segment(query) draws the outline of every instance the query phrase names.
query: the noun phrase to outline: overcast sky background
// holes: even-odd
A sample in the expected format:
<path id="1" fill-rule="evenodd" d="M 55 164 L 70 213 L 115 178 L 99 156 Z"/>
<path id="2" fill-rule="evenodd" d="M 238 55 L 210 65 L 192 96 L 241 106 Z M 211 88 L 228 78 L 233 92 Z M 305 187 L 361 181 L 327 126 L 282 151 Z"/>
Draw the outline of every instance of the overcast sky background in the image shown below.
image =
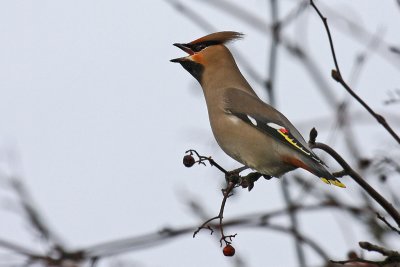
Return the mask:
<path id="1" fill-rule="evenodd" d="M 221 200 L 220 188 L 224 177 L 213 168 L 198 167 L 187 169 L 180 163 L 186 149 L 194 148 L 205 155 L 210 155 L 228 169 L 240 166 L 217 149 L 208 122 L 206 108 L 200 88 L 193 78 L 177 64 L 168 61 L 185 54 L 171 44 L 178 42 L 188 42 L 208 33 L 180 14 L 165 1 L 117 1 L 89 0 L 85 1 L 3 0 L 0 4 L 0 157 L 2 170 L 21 175 L 48 222 L 72 249 L 120 238 L 156 231 L 166 226 L 175 227 L 200 224 L 200 220 L 190 212 L 185 198 L 197 199 L 212 215 L 217 214 Z M 309 120 L 331 115 L 331 110 L 321 98 L 314 85 L 297 61 L 281 48 L 277 73 L 278 107 L 297 126 L 306 137 L 310 128 Z M 231 266 L 231 259 L 222 256 L 217 240 L 204 233 L 193 239 L 190 234 L 160 247 L 119 256 L 124 260 L 149 266 Z M 269 231 L 235 228 L 227 231 L 239 233 L 234 243 L 238 253 L 245 256 L 250 266 L 262 266 L 268 260 L 270 266 L 297 266 L 291 237 Z M 384 105 L 388 91 L 400 87 L 399 67 L 375 54 L 368 58 L 357 85 L 360 95 L 374 108 L 386 115 L 400 133 L 400 105 Z M 323 1 L 356 21 L 374 34 L 378 32 L 390 44 L 400 46 L 400 9 L 395 1 Z M 301 216 L 301 225 L 306 232 L 315 235 L 336 259 L 344 259 L 348 250 L 357 247 L 357 241 L 369 235 L 353 225 L 346 225 L 346 217 L 339 217 L 333 211 Z M 219 30 L 235 30 L 246 34 L 245 39 L 230 45 L 245 55 L 261 74 L 266 73 L 269 38 L 252 28 L 200 1 L 184 1 L 207 19 Z M 328 77 L 333 65 L 324 27 L 310 8 L 301 17 L 302 24 L 291 26 L 286 33 L 312 54 L 339 99 L 346 95 L 345 90 Z M 279 179 L 258 182 L 252 192 L 238 191 L 239 197 L 228 200 L 226 219 L 239 214 L 283 208 Z M 26 222 L 16 210 L 14 198 L 2 181 L 0 192 L 0 236 L 38 249 L 39 237 L 34 237 Z M 366 115 L 365 126 L 358 128 L 363 151 L 367 156 L 395 146 L 391 136 Z M 361 44 L 332 25 L 333 36 L 342 73 L 348 77 L 357 53 L 364 51 L 366 44 Z M 250 0 L 242 7 L 269 22 L 269 1 Z M 330 190 L 351 201 L 352 191 L 356 184 L 345 178 L 348 190 L 329 187 L 310 176 L 324 190 Z M 329 118 L 315 121 L 322 141 L 329 141 Z M 287 14 L 295 5 L 296 1 L 280 1 L 280 14 Z M 260 87 L 252 83 L 260 96 L 265 97 Z M 310 253 L 310 262 L 319 263 L 318 258 Z M 352 104 L 353 110 L 361 110 L 358 104 Z M 339 142 L 335 146 L 341 151 L 343 145 Z"/>

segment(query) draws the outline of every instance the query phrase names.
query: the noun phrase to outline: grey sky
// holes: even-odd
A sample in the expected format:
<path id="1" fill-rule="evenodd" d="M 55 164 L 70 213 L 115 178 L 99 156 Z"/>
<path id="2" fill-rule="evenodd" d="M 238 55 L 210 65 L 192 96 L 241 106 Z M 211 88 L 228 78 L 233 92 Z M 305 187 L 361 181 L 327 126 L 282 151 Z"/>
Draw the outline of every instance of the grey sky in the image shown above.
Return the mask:
<path id="1" fill-rule="evenodd" d="M 43 1 L 2 0 L 0 4 L 0 150 L 2 160 L 7 161 L 8 152 L 15 153 L 10 162 L 20 167 L 12 170 L 21 174 L 51 226 L 74 248 L 109 240 L 155 231 L 165 226 L 197 225 L 199 221 L 185 205 L 185 198 L 196 198 L 212 213 L 217 213 L 221 196 L 219 190 L 223 177 L 215 169 L 200 167 L 185 169 L 181 162 L 185 150 L 193 147 L 205 155 L 211 155 L 228 168 L 240 166 L 216 148 L 208 123 L 205 104 L 198 85 L 186 71 L 168 60 L 183 54 L 171 43 L 189 41 L 207 34 L 163 1 Z M 331 114 L 329 109 L 300 65 L 281 49 L 278 69 L 278 103 L 280 110 L 296 124 L 301 124 L 308 119 Z M 155 266 L 230 266 L 231 259 L 223 257 L 215 239 L 204 233 L 193 239 L 190 235 L 155 249 L 124 255 L 120 258 Z M 227 230 L 239 233 L 234 245 L 241 255 L 248 254 L 249 266 L 261 266 L 267 257 L 271 266 L 295 266 L 295 256 L 291 240 L 288 236 L 264 231 L 245 230 L 240 228 Z M 381 29 L 383 39 L 399 46 L 400 9 L 393 1 L 358 1 L 324 1 L 354 19 L 373 33 Z M 374 108 L 387 114 L 399 114 L 400 105 L 383 106 L 388 90 L 400 87 L 399 70 L 377 55 L 371 55 L 356 85 L 360 93 Z M 266 73 L 268 39 L 255 30 L 199 1 L 192 0 L 186 3 L 205 16 L 218 30 L 236 30 L 246 34 L 246 38 L 231 45 L 247 57 L 261 74 Z M 330 242 L 332 255 L 341 259 L 365 234 L 352 225 L 341 231 L 345 218 L 337 218 L 334 213 L 325 212 L 305 217 L 301 224 L 307 232 Z M 237 197 L 228 202 L 226 217 L 256 211 L 282 208 L 279 180 L 260 182 L 250 194 L 242 190 Z M 289 33 L 311 53 L 323 72 L 328 76 L 333 65 L 323 25 L 309 9 L 301 19 L 307 28 L 299 34 L 300 26 L 291 27 Z M 22 216 L 10 211 L 13 197 L 3 186 L 0 192 L 0 237 L 37 247 L 38 239 L 34 239 Z M 343 73 L 348 76 L 357 53 L 366 47 L 332 26 L 335 43 Z M 374 141 L 374 146 L 362 145 L 367 154 L 372 155 L 379 146 L 386 148 L 394 144 L 387 133 L 367 117 L 367 126 L 360 128 L 360 142 Z M 245 8 L 263 17 L 269 14 L 266 1 L 250 0 Z M 347 180 L 347 192 L 320 184 L 321 190 L 332 190 L 350 201 L 353 183 Z M 345 95 L 344 90 L 334 81 L 327 79 L 338 98 Z M 286 14 L 293 6 L 293 1 L 282 1 L 281 13 Z M 328 140 L 328 128 L 321 128 L 321 141 Z M 265 96 L 256 84 L 252 83 L 261 96 Z M 352 104 L 353 110 L 362 110 L 357 104 Z M 308 126 L 301 130 L 307 137 Z M 339 151 L 344 145 L 337 143 Z"/>

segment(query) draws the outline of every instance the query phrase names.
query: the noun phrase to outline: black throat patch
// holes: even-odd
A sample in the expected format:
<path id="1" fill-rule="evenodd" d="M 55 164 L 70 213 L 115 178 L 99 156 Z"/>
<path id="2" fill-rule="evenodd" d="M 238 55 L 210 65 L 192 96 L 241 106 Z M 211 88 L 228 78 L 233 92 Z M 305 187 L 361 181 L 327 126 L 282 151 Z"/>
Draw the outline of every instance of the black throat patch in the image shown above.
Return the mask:
<path id="1" fill-rule="evenodd" d="M 200 83 L 201 83 L 202 76 L 204 71 L 204 66 L 196 62 L 190 60 L 187 60 L 183 61 L 178 62 Z"/>

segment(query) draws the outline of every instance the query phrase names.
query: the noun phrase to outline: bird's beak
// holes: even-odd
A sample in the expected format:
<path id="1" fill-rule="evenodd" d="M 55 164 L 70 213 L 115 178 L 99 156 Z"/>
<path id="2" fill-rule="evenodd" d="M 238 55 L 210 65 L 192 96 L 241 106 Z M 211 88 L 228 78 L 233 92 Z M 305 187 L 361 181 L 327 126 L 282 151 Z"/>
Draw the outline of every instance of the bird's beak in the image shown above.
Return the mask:
<path id="1" fill-rule="evenodd" d="M 180 63 L 178 62 L 186 61 L 190 60 L 189 57 L 190 56 L 194 54 L 194 52 L 185 44 L 175 43 L 173 45 L 179 48 L 185 52 L 189 54 L 189 56 L 185 57 L 177 58 L 169 60 L 172 62 Z"/>

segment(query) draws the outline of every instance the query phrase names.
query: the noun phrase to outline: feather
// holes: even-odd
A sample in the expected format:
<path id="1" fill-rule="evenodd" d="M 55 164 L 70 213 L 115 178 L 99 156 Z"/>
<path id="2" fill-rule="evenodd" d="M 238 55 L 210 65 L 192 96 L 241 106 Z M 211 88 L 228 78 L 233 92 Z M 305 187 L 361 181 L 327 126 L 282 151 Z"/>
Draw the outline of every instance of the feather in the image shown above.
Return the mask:
<path id="1" fill-rule="evenodd" d="M 230 31 L 221 31 L 223 32 L 218 32 L 210 34 L 195 40 L 189 43 L 189 44 L 193 45 L 194 44 L 205 43 L 220 44 L 224 44 L 235 40 L 242 39 L 244 35 L 244 34 L 238 32 Z"/>

